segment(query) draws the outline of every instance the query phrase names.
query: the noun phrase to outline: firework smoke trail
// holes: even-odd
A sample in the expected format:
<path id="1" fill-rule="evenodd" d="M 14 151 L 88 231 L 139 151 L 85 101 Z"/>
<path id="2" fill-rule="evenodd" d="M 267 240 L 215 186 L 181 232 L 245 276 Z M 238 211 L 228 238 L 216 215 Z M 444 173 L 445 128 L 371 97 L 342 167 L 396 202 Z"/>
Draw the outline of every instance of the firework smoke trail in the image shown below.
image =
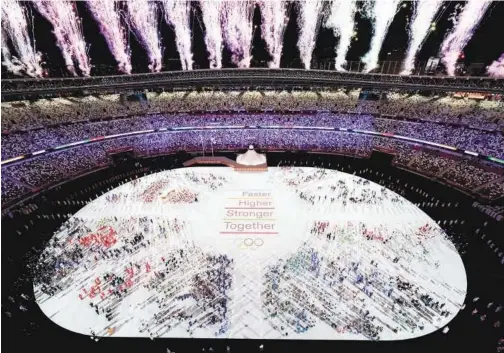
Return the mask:
<path id="1" fill-rule="evenodd" d="M 162 2 L 164 9 L 165 21 L 172 26 L 173 26 L 176 38 L 177 49 L 179 53 L 183 70 L 192 70 L 193 66 L 191 47 L 191 39 L 190 20 L 191 6 L 190 1 L 184 0 L 163 0 Z"/>
<path id="2" fill-rule="evenodd" d="M 2 36 L 6 35 L 2 40 L 2 49 L 7 42 L 7 36 L 11 41 L 17 56 L 12 58 L 9 48 L 5 46 L 6 63 L 10 63 L 10 68 L 14 70 L 13 72 L 17 74 L 21 71 L 32 77 L 41 77 L 43 72 L 41 65 L 41 55 L 36 52 L 29 35 L 27 15 L 26 8 L 21 6 L 19 2 L 15 0 L 6 0 L 1 3 L 2 17 Z"/>
<path id="3" fill-rule="evenodd" d="M 490 76 L 497 78 L 504 78 L 504 53 L 503 53 L 498 60 L 495 61 L 488 67 L 487 72 Z"/>
<path id="4" fill-rule="evenodd" d="M 21 75 L 24 68 L 23 66 L 17 59 L 12 57 L 7 41 L 7 35 L 4 30 L 2 25 L 1 32 L 1 45 L 2 63 L 7 69 L 10 72 L 17 75 Z"/>
<path id="5" fill-rule="evenodd" d="M 134 33 L 145 50 L 149 59 L 149 70 L 152 72 L 157 72 L 161 71 L 162 65 L 162 51 L 159 32 L 159 10 L 157 2 L 150 2 L 147 0 L 127 0 L 127 6 L 128 10 L 127 13 L 128 21 Z"/>
<path id="6" fill-rule="evenodd" d="M 478 25 L 492 1 L 490 0 L 469 0 L 456 21 L 453 29 L 445 38 L 441 46 L 441 60 L 445 65 L 448 75 L 454 75 L 456 63 L 460 54 L 473 35 Z"/>
<path id="7" fill-rule="evenodd" d="M 287 11 L 287 2 L 282 0 L 275 1 L 261 0 L 258 3 L 260 10 L 262 19 L 261 28 L 262 36 L 265 42 L 270 55 L 272 56 L 272 60 L 268 63 L 270 68 L 279 68 L 282 53 L 284 33 L 288 22 Z"/>
<path id="8" fill-rule="evenodd" d="M 221 11 L 223 4 L 220 0 L 214 0 L 210 1 L 206 0 L 200 0 L 200 5 L 202 13 L 203 21 L 205 28 L 205 42 L 209 57 L 210 68 L 214 69 L 218 69 L 222 68 L 222 49 L 223 43 L 221 21 Z"/>
<path id="9" fill-rule="evenodd" d="M 68 1 L 52 1 L 36 0 L 32 2 L 39 13 L 44 17 L 52 24 L 57 46 L 60 48 L 68 70 L 75 76 L 77 75 L 73 60 L 77 62 L 79 68 L 84 76 L 89 76 L 91 69 L 90 60 L 87 51 L 86 43 L 84 39 L 81 24 L 81 19 L 77 16 L 76 4 Z"/>
<path id="10" fill-rule="evenodd" d="M 354 22 L 357 5 L 357 0 L 333 0 L 332 2 L 329 16 L 325 24 L 325 27 L 333 29 L 335 36 L 340 38 L 336 48 L 335 69 L 339 71 L 346 71 L 342 68 L 346 63 L 346 56 L 350 47 L 353 34 L 354 36 L 355 20 Z"/>
<path id="11" fill-rule="evenodd" d="M 310 69 L 312 54 L 315 47 L 317 35 L 318 33 L 323 15 L 323 11 L 324 0 L 301 0 L 297 3 L 299 10 L 299 36 L 297 45 L 300 52 L 301 61 L 306 69 Z"/>
<path id="12" fill-rule="evenodd" d="M 373 25 L 373 36 L 371 41 L 371 45 L 369 50 L 361 60 L 365 64 L 365 68 L 364 72 L 369 72 L 375 69 L 378 65 L 379 55 L 381 48 L 389 27 L 393 20 L 399 9 L 399 5 L 402 0 L 374 0 L 372 4 L 369 0 L 365 4 L 365 12 L 368 18 L 372 19 Z"/>
<path id="13" fill-rule="evenodd" d="M 410 29 L 410 40 L 406 56 L 401 74 L 408 75 L 413 71 L 415 63 L 415 57 L 422 46 L 431 28 L 433 20 L 440 8 L 444 0 L 418 0 L 414 2 L 414 9 L 413 20 Z"/>
<path id="14" fill-rule="evenodd" d="M 106 0 L 87 0 L 86 4 L 93 17 L 98 24 L 101 32 L 105 39 L 110 50 L 118 64 L 119 71 L 125 73 L 130 74 L 132 69 L 130 53 L 127 41 L 127 35 L 125 29 L 121 24 L 120 17 L 117 7 L 118 3 L 114 1 Z"/>
<path id="15" fill-rule="evenodd" d="M 255 2 L 247 0 L 239 1 L 227 1 L 223 3 L 221 17 L 224 41 L 226 45 L 232 53 L 232 62 L 240 68 L 247 68 L 250 66 L 253 31 L 253 17 Z"/>

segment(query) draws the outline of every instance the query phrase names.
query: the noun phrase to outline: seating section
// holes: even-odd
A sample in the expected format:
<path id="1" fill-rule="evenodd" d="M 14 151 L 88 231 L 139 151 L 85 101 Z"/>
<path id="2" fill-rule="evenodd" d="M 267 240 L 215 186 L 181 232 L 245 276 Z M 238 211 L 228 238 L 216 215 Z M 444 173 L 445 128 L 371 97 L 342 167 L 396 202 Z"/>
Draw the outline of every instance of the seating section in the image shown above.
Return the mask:
<path id="1" fill-rule="evenodd" d="M 193 115 L 189 114 L 156 114 L 88 123 L 81 122 L 73 124 L 52 126 L 42 129 L 8 133 L 2 135 L 2 156 L 3 160 L 36 151 L 101 136 L 168 127 L 217 125 L 224 126 L 233 125 L 266 126 L 270 125 L 317 126 L 356 129 L 386 133 L 390 133 L 451 146 L 504 159 L 504 138 L 502 133 L 427 122 L 417 122 L 378 118 L 368 114 L 333 113 L 323 112 L 314 115 L 292 114 L 287 115 L 275 113 L 238 114 L 238 113 L 226 115 L 220 114 Z"/>
<path id="2" fill-rule="evenodd" d="M 399 117 L 442 123 L 456 124 L 494 131 L 502 131 L 504 127 L 504 102 L 496 100 L 477 100 L 466 98 L 456 98 L 452 96 L 425 96 L 418 94 L 392 93 L 382 94 L 379 100 L 359 100 L 360 90 L 340 90 L 336 91 L 245 91 L 177 92 L 147 93 L 147 102 L 126 102 L 118 94 L 110 95 L 48 99 L 42 99 L 35 101 L 20 101 L 1 104 L 3 116 L 2 123 L 2 131 L 29 130 L 55 124 L 103 119 L 131 115 L 142 115 L 160 113 L 175 113 L 197 111 L 249 110 L 325 110 L 343 112 L 351 112 Z"/>
<path id="3" fill-rule="evenodd" d="M 503 196 L 504 194 L 504 180 L 499 180 L 501 181 L 494 182 L 482 187 L 482 188 L 478 190 L 478 193 L 485 197 L 489 199 L 495 199 Z"/>
<path id="4" fill-rule="evenodd" d="M 18 181 L 13 180 L 8 177 L 2 170 L 1 187 L 1 196 L 3 201 L 8 201 L 16 199 L 30 192 L 31 189 L 23 185 Z"/>
<path id="5" fill-rule="evenodd" d="M 400 135 L 450 146 L 504 159 L 504 102 L 495 100 L 477 100 L 452 96 L 427 96 L 394 92 L 373 96 L 378 100 L 363 100 L 361 89 L 327 91 L 206 91 L 147 93 L 147 102 L 129 102 L 118 94 L 95 96 L 48 99 L 2 103 L 2 160 L 79 141 L 128 132 L 172 127 L 225 126 L 278 126 L 329 127 L 355 129 Z M 477 192 L 490 199 L 504 195 L 500 169 L 487 170 L 477 159 L 444 153 L 394 139 L 331 131 L 303 131 L 291 129 L 244 129 L 166 132 L 110 139 L 43 155 L 2 167 L 2 173 L 8 177 L 2 184 L 2 198 L 13 199 L 33 188 L 38 188 L 110 163 L 107 151 L 123 147 L 133 148 L 138 155 L 150 156 L 183 149 L 198 151 L 204 147 L 208 152 L 211 148 L 238 150 L 252 144 L 268 149 L 291 149 L 318 150 L 367 157 L 373 148 L 381 147 L 396 152 L 394 163 L 420 173 L 445 180 L 465 190 Z"/>
<path id="6" fill-rule="evenodd" d="M 200 151 L 204 148 L 208 152 L 212 148 L 222 150 L 242 150 L 252 143 L 260 148 L 274 150 L 314 150 L 369 158 L 373 148 L 382 148 L 393 151 L 396 155 L 394 161 L 397 165 L 452 182 L 458 187 L 470 191 L 490 182 L 499 180 L 504 172 L 500 169 L 489 171 L 483 167 L 479 168 L 476 159 L 467 157 L 443 155 L 436 151 L 426 150 L 412 144 L 382 137 L 335 131 L 287 129 L 241 129 L 163 132 L 105 140 L 56 152 L 33 157 L 29 159 L 4 166 L 1 175 L 7 176 L 9 181 L 2 185 L 2 198 L 9 201 L 20 194 L 15 190 L 24 186 L 38 188 L 107 164 L 111 161 L 107 156 L 108 151 L 121 148 L 132 148 L 138 156 L 149 156 L 174 152 L 181 149 L 189 151 Z M 494 189 L 485 188 L 480 192 L 493 198 L 504 196 L 504 188 L 501 186 Z"/>

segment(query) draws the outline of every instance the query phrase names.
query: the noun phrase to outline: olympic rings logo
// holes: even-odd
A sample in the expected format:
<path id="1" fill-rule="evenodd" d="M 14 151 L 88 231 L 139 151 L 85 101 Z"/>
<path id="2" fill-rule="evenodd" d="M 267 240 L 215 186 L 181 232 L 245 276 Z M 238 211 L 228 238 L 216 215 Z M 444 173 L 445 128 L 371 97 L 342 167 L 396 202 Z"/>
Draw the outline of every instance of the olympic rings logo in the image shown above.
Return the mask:
<path id="1" fill-rule="evenodd" d="M 236 242 L 238 249 L 243 250 L 255 250 L 264 245 L 264 240 L 260 238 L 253 239 L 251 238 L 247 238 L 245 239 L 237 239 Z"/>

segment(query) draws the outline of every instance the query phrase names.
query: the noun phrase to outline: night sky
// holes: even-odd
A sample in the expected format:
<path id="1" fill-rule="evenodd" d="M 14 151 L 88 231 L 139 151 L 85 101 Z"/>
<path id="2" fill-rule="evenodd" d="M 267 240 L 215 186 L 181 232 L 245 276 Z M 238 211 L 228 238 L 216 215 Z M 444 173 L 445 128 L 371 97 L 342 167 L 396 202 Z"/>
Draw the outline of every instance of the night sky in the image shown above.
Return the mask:
<path id="1" fill-rule="evenodd" d="M 504 2 L 494 2 L 464 52 L 466 63 L 481 62 L 487 65 L 504 53 Z M 83 19 L 85 41 L 90 45 L 89 52 L 93 66 L 92 75 L 118 73 L 115 69 L 116 64 L 97 25 L 87 10 L 84 2 L 77 2 L 78 13 Z M 68 76 L 61 54 L 55 43 L 51 25 L 33 9 L 35 32 L 36 48 L 43 53 L 46 63 L 44 67 L 49 69 L 51 76 Z M 399 11 L 391 25 L 380 53 L 380 60 L 402 60 L 406 51 L 408 40 L 407 24 L 412 14 L 412 4 L 405 1 L 407 6 Z M 431 33 L 420 52 L 417 60 L 424 61 L 437 54 L 444 35 L 451 26 L 449 16 L 459 1 L 445 3 L 446 8 L 438 24 L 435 32 Z M 290 19 L 285 34 L 281 67 L 301 67 L 297 45 L 297 11 L 295 6 L 290 5 Z M 194 68 L 209 68 L 204 40 L 202 17 L 198 6 L 194 3 L 191 21 L 193 32 L 193 50 Z M 368 51 L 372 32 L 370 21 L 357 13 L 356 17 L 358 36 L 358 41 L 353 41 L 346 60 L 357 61 Z M 164 70 L 179 70 L 181 66 L 175 44 L 174 33 L 171 27 L 165 23 L 164 18 L 160 16 L 162 43 L 164 47 Z M 261 36 L 260 21 L 260 10 L 256 7 L 253 23 L 257 26 L 254 34 L 252 56 L 253 54 L 252 67 L 266 67 L 269 56 Z M 332 31 L 321 27 L 313 57 L 319 60 L 328 60 L 334 58 L 334 48 L 337 43 Z M 132 50 L 133 72 L 148 72 L 145 52 L 136 39 L 134 35 L 130 34 L 130 43 Z M 223 67 L 233 67 L 230 53 L 224 48 Z"/>

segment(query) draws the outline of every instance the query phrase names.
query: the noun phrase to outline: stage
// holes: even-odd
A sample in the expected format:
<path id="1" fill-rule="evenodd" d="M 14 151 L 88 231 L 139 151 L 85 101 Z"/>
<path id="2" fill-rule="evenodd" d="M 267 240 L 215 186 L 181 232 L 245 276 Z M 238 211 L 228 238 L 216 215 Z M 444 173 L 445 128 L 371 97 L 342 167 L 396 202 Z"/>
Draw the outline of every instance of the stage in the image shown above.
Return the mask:
<path id="1" fill-rule="evenodd" d="M 46 316 L 59 326 L 81 334 L 112 337 L 134 337 L 329 340 L 403 340 L 422 336 L 443 328 L 458 314 L 466 295 L 467 283 L 464 265 L 454 246 L 435 222 L 413 204 L 391 191 L 356 176 L 330 170 L 310 168 L 272 168 L 260 173 L 238 172 L 226 167 L 192 167 L 157 173 L 122 185 L 91 202 L 67 221 L 44 252 L 40 268 L 47 272 L 34 286 L 37 302 Z"/>

